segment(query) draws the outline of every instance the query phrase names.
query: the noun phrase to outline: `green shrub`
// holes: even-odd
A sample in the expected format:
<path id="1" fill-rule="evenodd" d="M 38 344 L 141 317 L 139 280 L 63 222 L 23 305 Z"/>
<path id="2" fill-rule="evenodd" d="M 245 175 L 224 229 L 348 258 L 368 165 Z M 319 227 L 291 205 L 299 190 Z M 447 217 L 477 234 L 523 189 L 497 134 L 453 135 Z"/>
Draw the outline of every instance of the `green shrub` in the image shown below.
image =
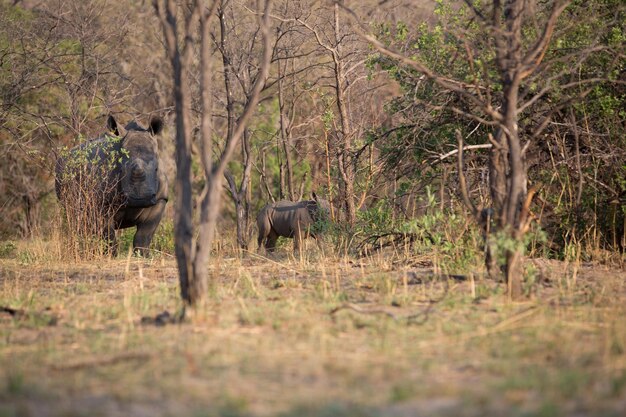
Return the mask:
<path id="1" fill-rule="evenodd" d="M 152 240 L 150 247 L 150 252 L 153 256 L 160 254 L 174 255 L 175 249 L 175 242 L 174 225 L 172 220 L 164 219 L 159 225 Z M 133 241 L 136 231 L 136 227 L 129 228 L 120 230 L 117 237 L 118 251 L 119 256 L 126 256 L 133 246 Z"/>
<path id="2" fill-rule="evenodd" d="M 17 250 L 17 247 L 14 242 L 10 241 L 5 241 L 7 242 L 0 242 L 0 258 L 10 258 L 14 256 Z"/>
<path id="3" fill-rule="evenodd" d="M 62 222 L 66 231 L 63 235 L 65 239 L 66 253 L 75 259 L 90 259 L 100 257 L 108 253 L 112 238 L 110 226 L 113 217 L 117 211 L 121 202 L 115 199 L 118 180 L 110 175 L 126 153 L 124 149 L 118 150 L 121 138 L 107 135 L 104 139 L 87 142 L 77 148 L 61 150 L 61 171 L 57 176 L 58 188 L 62 207 Z"/>

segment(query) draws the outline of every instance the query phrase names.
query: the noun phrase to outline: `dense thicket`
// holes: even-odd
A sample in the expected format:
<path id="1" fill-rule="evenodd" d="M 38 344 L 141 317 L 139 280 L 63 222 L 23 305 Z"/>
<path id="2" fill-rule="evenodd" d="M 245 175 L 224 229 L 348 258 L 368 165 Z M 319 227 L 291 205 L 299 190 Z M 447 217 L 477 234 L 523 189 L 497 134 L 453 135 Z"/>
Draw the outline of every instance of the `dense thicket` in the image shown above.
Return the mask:
<path id="1" fill-rule="evenodd" d="M 569 245 L 584 242 L 592 247 L 617 249 L 624 244 L 625 112 L 624 8 L 616 1 L 571 2 L 554 26 L 551 43 L 538 64 L 520 86 L 518 126 L 530 186 L 538 190 L 533 206 L 540 226 L 549 232 L 545 247 L 546 253 L 562 255 Z M 481 207 L 490 207 L 488 147 L 492 145 L 486 138 L 493 132 L 489 112 L 453 88 L 442 88 L 441 83 L 392 58 L 382 55 L 373 58 L 401 85 L 403 93 L 389 102 L 388 111 L 397 119 L 392 128 L 379 131 L 375 136 L 388 174 L 401 182 L 403 193 L 418 190 L 424 185 L 424 171 L 429 176 L 442 178 L 449 198 L 455 199 L 456 172 L 441 156 L 457 148 L 456 129 L 461 131 L 468 144 L 475 146 L 475 152 L 467 153 L 471 194 Z M 433 21 L 415 25 L 402 21 L 381 24 L 377 28 L 379 37 L 389 45 L 407 56 L 414 54 L 444 80 L 453 80 L 497 109 L 505 103 L 504 87 L 497 68 L 498 59 L 482 20 L 492 12 L 491 3 L 469 7 L 452 8 L 445 2 L 438 2 Z M 554 2 L 526 2 L 522 48 L 528 48 L 540 37 L 542 28 L 538 22 L 550 15 Z"/>
<path id="2" fill-rule="evenodd" d="M 470 196 L 480 208 L 490 207 L 487 136 L 494 131 L 484 114 L 462 95 L 446 89 L 401 61 L 377 53 L 358 32 L 366 30 L 409 59 L 416 53 L 439 75 L 479 86 L 490 93 L 497 108 L 501 88 L 488 38 L 480 32 L 480 14 L 488 12 L 490 2 L 445 1 L 383 2 L 382 6 L 354 1 L 356 18 L 326 2 L 276 0 L 272 13 L 273 47 L 271 71 L 257 110 L 228 169 L 224 217 L 240 227 L 238 245 L 245 248 L 253 227 L 249 219 L 263 203 L 273 199 L 306 197 L 312 189 L 333 201 L 333 216 L 351 225 L 337 233 L 355 233 L 359 239 L 345 239 L 361 250 L 379 236 L 416 235 L 433 226 L 418 219 L 434 210 L 456 216 L 460 211 L 456 162 L 456 129 L 461 131 L 467 145 L 484 145 L 465 152 Z M 144 122 L 157 112 L 169 121 L 162 147 L 173 179 L 173 99 L 169 94 L 172 81 L 158 21 L 151 3 L 120 0 L 17 2 L 2 0 L 0 4 L 0 150 L 0 235 L 1 239 L 23 237 L 41 230 L 56 208 L 51 175 L 57 149 L 101 133 L 109 112 L 127 121 L 135 117 Z M 626 72 L 623 49 L 626 37 L 624 8 L 620 0 L 576 1 L 564 10 L 540 67 L 523 83 L 518 133 L 525 148 L 529 184 L 538 190 L 531 209 L 548 238 L 542 248 L 553 256 L 566 256 L 572 244 L 584 243 L 590 257 L 598 249 L 616 250 L 624 244 L 624 195 L 626 188 Z M 246 1 L 223 1 L 221 18 L 212 20 L 213 94 L 214 145 L 221 150 L 250 92 L 260 48 L 255 16 Z M 524 3 L 529 17 L 522 30 L 527 39 L 536 39 L 537 23 L 547 16 L 553 2 L 528 1 Z M 199 56 L 193 56 L 190 72 L 193 117 L 191 129 L 195 134 L 200 128 Z M 204 186 L 200 164 L 193 164 L 196 192 Z"/>

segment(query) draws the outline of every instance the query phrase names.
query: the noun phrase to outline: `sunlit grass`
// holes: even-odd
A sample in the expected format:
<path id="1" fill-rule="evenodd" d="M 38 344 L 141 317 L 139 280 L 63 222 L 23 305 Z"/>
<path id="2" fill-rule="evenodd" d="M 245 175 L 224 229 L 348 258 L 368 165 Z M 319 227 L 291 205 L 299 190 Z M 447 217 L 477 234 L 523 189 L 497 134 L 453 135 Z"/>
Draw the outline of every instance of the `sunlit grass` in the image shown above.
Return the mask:
<path id="1" fill-rule="evenodd" d="M 21 242 L 0 260 L 0 305 L 21 311 L 19 318 L 0 312 L 0 415 L 37 415 L 38 407 L 45 407 L 49 415 L 82 415 L 97 407 L 107 416 L 122 408 L 124 415 L 216 415 L 252 416 L 505 415 L 567 415 L 579 410 L 585 415 L 618 415 L 626 399 L 626 341 L 624 272 L 577 264 L 575 283 L 571 264 L 534 260 L 535 276 L 524 302 L 510 304 L 504 295 L 503 285 L 476 274 L 474 281 L 433 273 L 433 267 L 401 262 L 399 253 L 376 253 L 362 259 L 320 253 L 312 241 L 302 256 L 292 254 L 288 246 L 273 254 L 236 252 L 227 242 L 218 242 L 209 270 L 211 286 L 206 305 L 184 324 L 161 327 L 142 324 L 142 318 L 181 309 L 175 261 L 169 253 L 157 253 L 147 259 L 121 255 L 115 259 L 68 263 L 54 261 L 43 249 L 47 243 Z M 28 263 L 20 253 L 34 253 Z"/>

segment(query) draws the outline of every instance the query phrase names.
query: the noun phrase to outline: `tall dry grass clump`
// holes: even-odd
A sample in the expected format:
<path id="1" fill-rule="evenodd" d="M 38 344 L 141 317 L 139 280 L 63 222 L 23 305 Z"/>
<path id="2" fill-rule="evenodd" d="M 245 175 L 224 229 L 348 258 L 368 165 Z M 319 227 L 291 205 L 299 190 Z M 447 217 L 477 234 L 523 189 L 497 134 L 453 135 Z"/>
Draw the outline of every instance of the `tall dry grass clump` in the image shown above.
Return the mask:
<path id="1" fill-rule="evenodd" d="M 92 141 L 70 150 L 64 149 L 57 164 L 56 190 L 62 207 L 61 214 L 61 235 L 62 257 L 66 260 L 88 260 L 115 255 L 116 250 L 115 239 L 114 218 L 122 203 L 121 199 L 116 190 L 120 180 L 116 168 L 124 157 L 123 152 L 114 150 L 114 145 L 122 138 L 107 136 L 102 140 Z"/>

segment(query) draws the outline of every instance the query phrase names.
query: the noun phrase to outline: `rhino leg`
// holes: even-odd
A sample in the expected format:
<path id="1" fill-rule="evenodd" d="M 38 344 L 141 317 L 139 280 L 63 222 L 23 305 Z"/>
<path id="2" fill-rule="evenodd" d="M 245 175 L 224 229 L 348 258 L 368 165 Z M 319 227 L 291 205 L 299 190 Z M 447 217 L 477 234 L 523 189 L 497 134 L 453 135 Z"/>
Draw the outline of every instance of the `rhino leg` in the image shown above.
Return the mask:
<path id="1" fill-rule="evenodd" d="M 266 241 L 267 237 L 267 235 L 260 225 L 259 224 L 258 241 L 258 250 L 260 250 L 263 246 Z"/>
<path id="2" fill-rule="evenodd" d="M 269 210 L 265 206 L 259 213 L 257 217 L 258 235 L 258 249 L 259 251 L 263 245 L 267 246 L 267 240 L 272 230 L 267 211 Z"/>
<path id="3" fill-rule="evenodd" d="M 265 243 L 265 247 L 267 252 L 273 252 L 275 249 L 276 245 L 279 235 L 272 229 L 267 237 L 267 239 Z"/>
<path id="4" fill-rule="evenodd" d="M 320 242 L 320 236 L 314 233 L 309 233 L 307 237 L 309 237 L 313 239 L 318 247 L 319 248 L 321 249 Z"/>
<path id="5" fill-rule="evenodd" d="M 133 248 L 134 252 L 144 257 L 149 256 L 149 247 L 163 214 L 166 204 L 162 199 L 157 205 L 151 208 L 151 212 L 147 221 L 137 224 L 137 228 L 133 243 Z"/>
<path id="6" fill-rule="evenodd" d="M 306 236 L 306 231 L 302 229 L 302 227 L 300 223 L 298 223 L 295 229 L 293 238 L 294 242 L 294 250 L 295 252 L 299 252 L 299 251 L 302 246 L 303 242 L 307 235 Z"/>

